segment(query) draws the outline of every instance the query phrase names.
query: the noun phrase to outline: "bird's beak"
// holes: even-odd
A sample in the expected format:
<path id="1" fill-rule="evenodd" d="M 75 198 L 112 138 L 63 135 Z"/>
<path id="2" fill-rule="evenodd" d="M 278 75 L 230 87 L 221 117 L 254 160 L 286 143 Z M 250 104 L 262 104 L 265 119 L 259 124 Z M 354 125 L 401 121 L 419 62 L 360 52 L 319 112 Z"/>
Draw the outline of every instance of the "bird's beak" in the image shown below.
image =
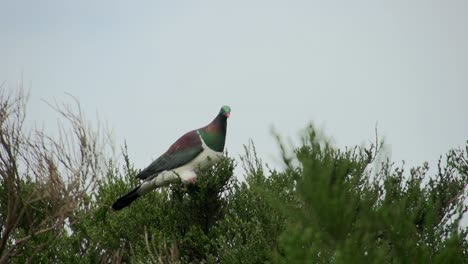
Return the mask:
<path id="1" fill-rule="evenodd" d="M 228 119 L 230 117 L 230 113 L 226 113 L 225 115 Z"/>

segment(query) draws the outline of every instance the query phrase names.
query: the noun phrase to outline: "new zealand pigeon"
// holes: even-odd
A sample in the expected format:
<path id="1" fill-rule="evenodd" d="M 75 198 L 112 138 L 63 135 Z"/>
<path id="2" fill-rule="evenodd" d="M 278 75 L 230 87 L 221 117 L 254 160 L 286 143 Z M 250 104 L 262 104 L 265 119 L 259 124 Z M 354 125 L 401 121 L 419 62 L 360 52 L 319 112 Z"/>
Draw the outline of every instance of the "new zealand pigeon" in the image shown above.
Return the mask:
<path id="1" fill-rule="evenodd" d="M 120 210 L 128 206 L 139 197 L 159 187 L 168 185 L 180 179 L 184 182 L 189 182 L 194 183 L 197 169 L 208 165 L 222 157 L 225 144 L 227 125 L 227 119 L 230 115 L 231 109 L 229 106 L 223 106 L 219 113 L 211 123 L 206 126 L 199 129 L 188 132 L 171 145 L 167 151 L 139 173 L 136 177 L 143 181 L 140 185 L 118 199 L 111 207 L 115 210 Z"/>

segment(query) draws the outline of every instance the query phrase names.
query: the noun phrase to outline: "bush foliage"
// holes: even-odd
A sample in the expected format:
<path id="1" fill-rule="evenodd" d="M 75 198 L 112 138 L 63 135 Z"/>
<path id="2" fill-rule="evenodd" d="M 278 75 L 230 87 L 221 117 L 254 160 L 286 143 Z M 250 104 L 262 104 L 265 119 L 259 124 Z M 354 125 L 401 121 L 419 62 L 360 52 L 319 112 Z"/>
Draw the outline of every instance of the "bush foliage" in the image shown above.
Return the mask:
<path id="1" fill-rule="evenodd" d="M 271 170 L 258 157 L 252 144 L 245 147 L 245 152 L 240 161 L 245 170 L 244 181 L 234 174 L 235 160 L 227 156 L 212 166 L 200 172 L 196 184 L 174 184 L 143 196 L 129 207 L 117 212 L 112 211 L 110 205 L 119 197 L 137 184 L 135 176 L 138 172 L 124 148 L 124 165 L 119 165 L 109 162 L 106 175 L 95 181 L 95 188 L 81 197 L 71 213 L 67 214 L 64 223 L 46 232 L 33 232 L 31 225 L 46 218 L 54 201 L 45 199 L 27 206 L 28 216 L 22 218 L 8 237 L 2 237 L 6 244 L 0 253 L 10 263 L 107 263 L 466 263 L 468 258 L 467 228 L 460 226 L 461 215 L 467 210 L 463 204 L 468 180 L 468 141 L 463 149 L 451 150 L 431 171 L 427 163 L 406 172 L 405 168 L 377 158 L 382 145 L 379 141 L 372 145 L 337 150 L 325 140 L 319 140 L 311 126 L 302 140 L 302 145 L 289 151 L 282 145 L 283 169 Z M 40 192 L 44 182 L 30 177 L 16 177 L 20 199 L 26 199 L 33 192 Z M 8 210 L 9 189 L 4 177 L 0 179 L 0 217 L 3 236 Z M 15 245 L 25 237 L 29 239 L 23 243 Z M 4 170 L 1 175 L 8 175 L 9 171 Z"/>

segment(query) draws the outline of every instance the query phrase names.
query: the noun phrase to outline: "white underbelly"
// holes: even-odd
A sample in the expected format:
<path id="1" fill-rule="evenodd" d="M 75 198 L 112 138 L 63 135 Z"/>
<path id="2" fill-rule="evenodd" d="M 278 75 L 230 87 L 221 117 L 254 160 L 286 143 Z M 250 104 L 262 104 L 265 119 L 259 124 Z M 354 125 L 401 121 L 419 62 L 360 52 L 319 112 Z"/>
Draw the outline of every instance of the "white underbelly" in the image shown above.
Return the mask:
<path id="1" fill-rule="evenodd" d="M 204 168 L 214 163 L 223 157 L 223 153 L 214 151 L 208 148 L 206 148 L 203 152 L 199 154 L 196 158 L 189 163 L 181 167 L 177 168 L 174 172 L 179 175 L 182 180 L 185 181 L 189 180 L 197 176 L 195 172 L 200 168 Z"/>
<path id="2" fill-rule="evenodd" d="M 139 194 L 142 195 L 150 191 L 159 187 L 166 186 L 179 180 L 186 182 L 197 177 L 196 171 L 201 168 L 204 168 L 214 163 L 223 157 L 223 152 L 217 152 L 210 149 L 203 142 L 203 146 L 204 150 L 197 157 L 187 164 L 183 166 L 173 170 L 164 171 L 150 181 L 142 183 Z"/>

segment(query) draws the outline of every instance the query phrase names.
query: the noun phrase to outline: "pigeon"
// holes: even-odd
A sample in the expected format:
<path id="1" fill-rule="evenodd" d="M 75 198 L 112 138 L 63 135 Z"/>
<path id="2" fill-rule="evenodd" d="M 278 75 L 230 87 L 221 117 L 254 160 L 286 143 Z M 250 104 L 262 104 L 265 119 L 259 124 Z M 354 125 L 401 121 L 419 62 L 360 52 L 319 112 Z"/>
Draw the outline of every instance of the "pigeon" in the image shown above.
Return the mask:
<path id="1" fill-rule="evenodd" d="M 186 133 L 170 146 L 168 150 L 147 167 L 137 174 L 137 178 L 143 181 L 140 185 L 118 199 L 112 206 L 113 210 L 120 210 L 128 206 L 139 197 L 157 188 L 171 184 L 180 180 L 185 183 L 195 183 L 196 175 L 197 170 L 214 163 L 222 157 L 225 144 L 227 125 L 227 119 L 230 115 L 231 109 L 229 106 L 222 106 L 218 114 L 210 124 L 201 128 Z"/>

